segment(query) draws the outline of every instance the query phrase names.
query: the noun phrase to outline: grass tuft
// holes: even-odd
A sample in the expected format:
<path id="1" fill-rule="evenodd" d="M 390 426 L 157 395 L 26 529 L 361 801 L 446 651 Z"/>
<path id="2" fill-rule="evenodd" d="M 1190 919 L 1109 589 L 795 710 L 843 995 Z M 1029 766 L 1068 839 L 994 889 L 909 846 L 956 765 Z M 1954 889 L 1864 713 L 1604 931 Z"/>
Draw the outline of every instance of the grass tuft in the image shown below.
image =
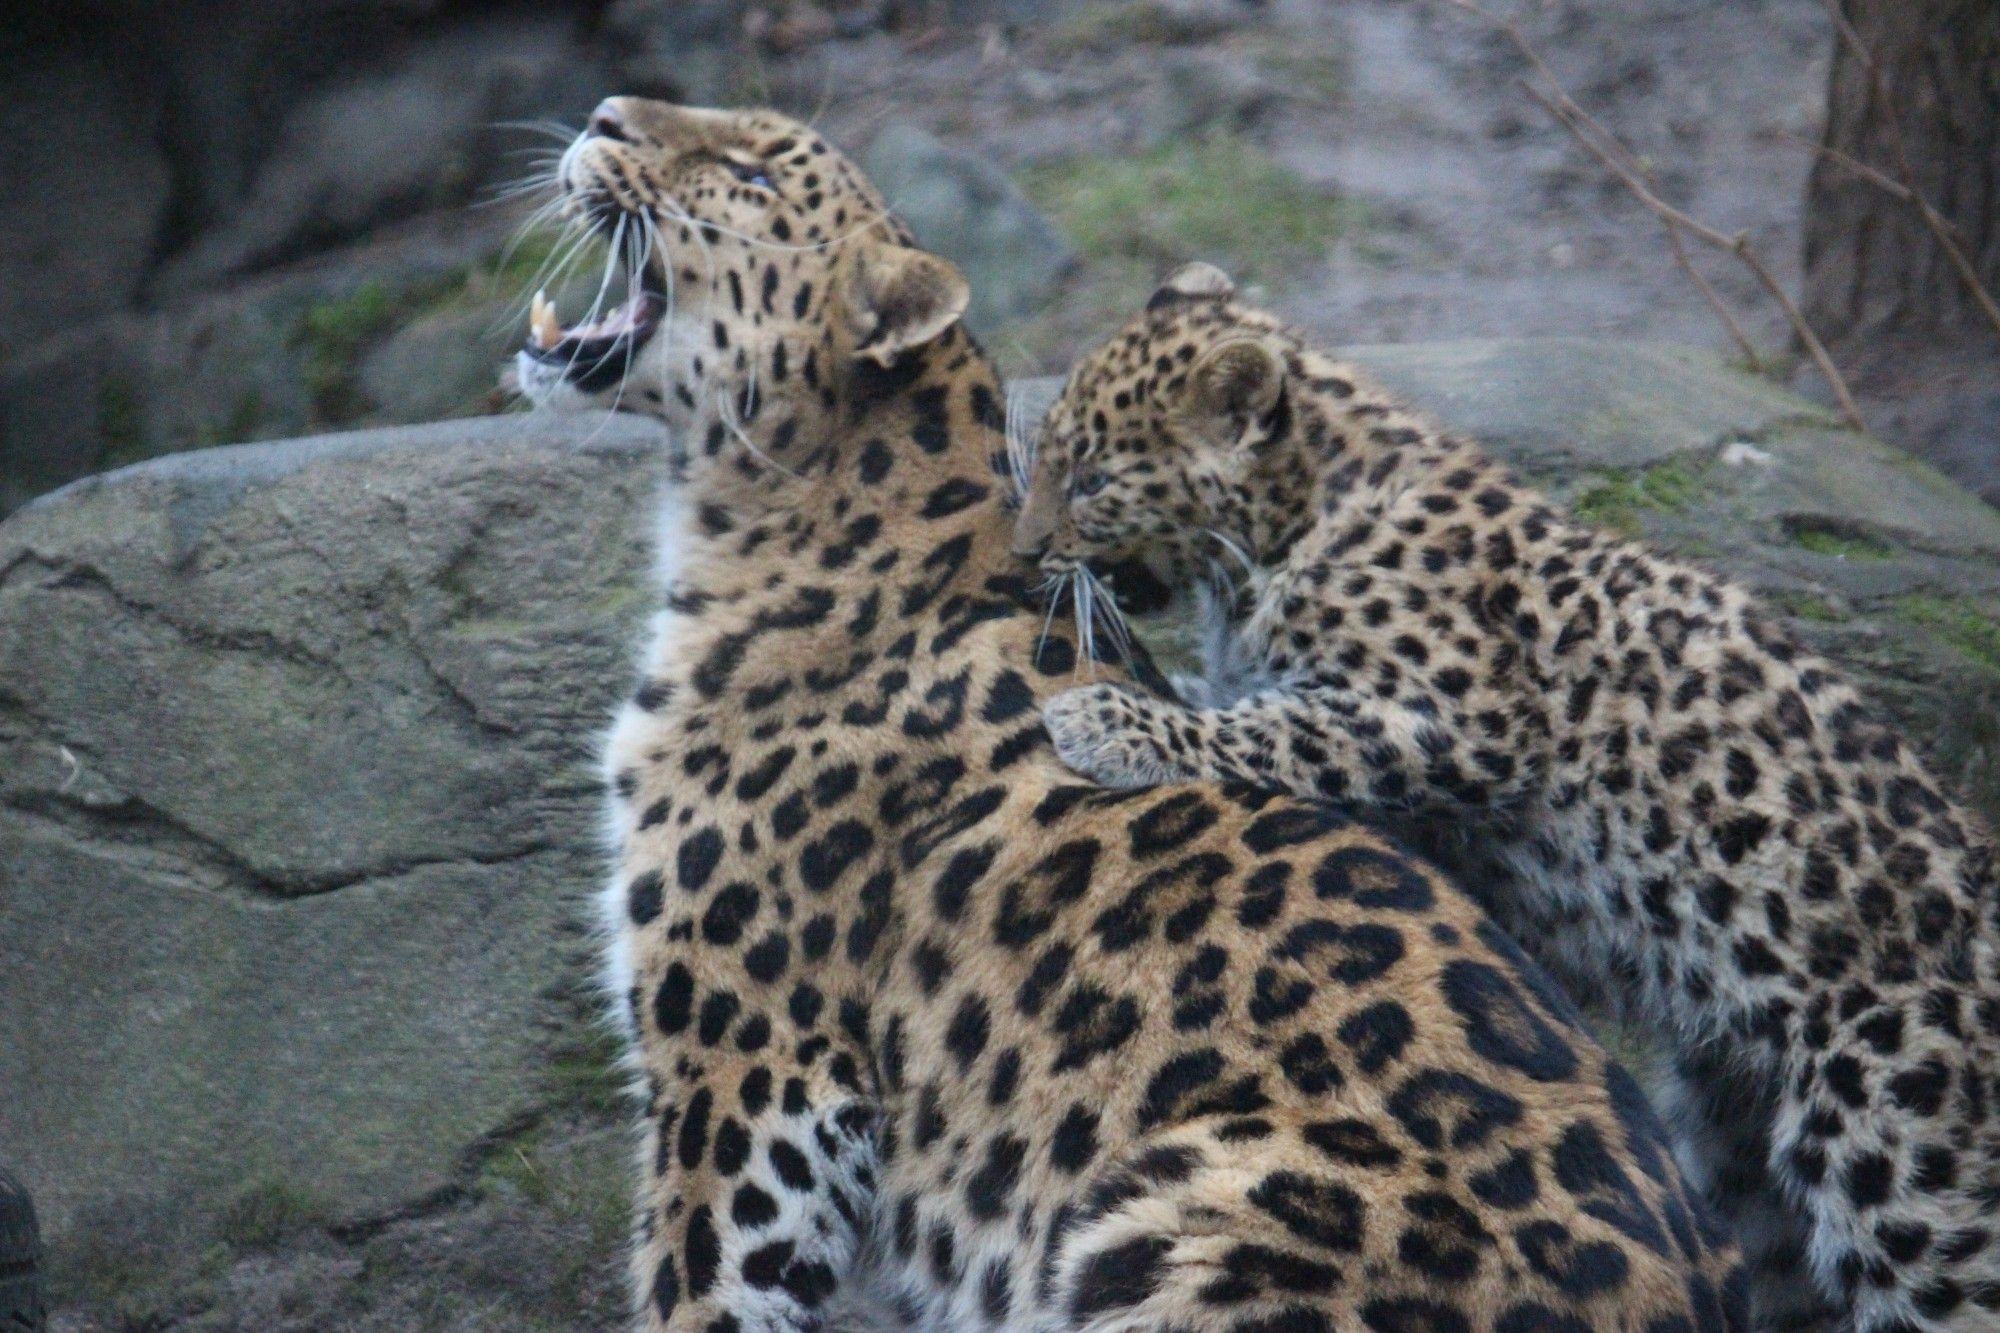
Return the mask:
<path id="1" fill-rule="evenodd" d="M 218 1227 L 222 1240 L 237 1250 L 268 1249 L 319 1222 L 322 1211 L 316 1199 L 302 1186 L 281 1177 L 272 1176 L 256 1180 L 242 1191 L 219 1216 Z"/>
<path id="2" fill-rule="evenodd" d="M 1307 184 L 1242 136 L 1220 132 L 1195 141 L 1168 143 L 1133 157 L 1078 156 L 1032 165 L 1021 171 L 1021 184 L 1032 199 L 1058 222 L 1082 255 L 1095 260 L 1141 260 L 1155 268 L 1205 256 L 1237 269 L 1239 278 L 1323 249 L 1361 219 L 1357 206 Z"/>

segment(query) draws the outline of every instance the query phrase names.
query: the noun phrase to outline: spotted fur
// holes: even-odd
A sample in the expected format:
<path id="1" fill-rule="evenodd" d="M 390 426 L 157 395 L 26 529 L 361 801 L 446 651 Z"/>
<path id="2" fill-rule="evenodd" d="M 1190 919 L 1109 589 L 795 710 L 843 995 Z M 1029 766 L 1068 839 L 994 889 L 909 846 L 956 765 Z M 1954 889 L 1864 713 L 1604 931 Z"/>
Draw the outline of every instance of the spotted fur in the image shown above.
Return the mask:
<path id="1" fill-rule="evenodd" d="M 1126 680 L 1146 665 L 1080 661 L 1074 635 L 1052 629 L 1009 545 L 999 380 L 958 323 L 964 281 L 880 216 L 880 196 L 812 130 L 771 113 L 710 113 L 617 99 L 616 134 L 585 137 L 563 166 L 573 199 L 688 218 L 662 228 L 661 261 L 721 275 L 679 284 L 673 326 L 707 331 L 709 350 L 639 348 L 618 400 L 660 416 L 676 438 L 668 542 L 678 554 L 641 680 L 608 745 L 619 870 L 607 894 L 615 978 L 646 1106 L 633 1282 L 643 1327 L 721 1333 L 814 1329 L 872 1293 L 877 1328 L 1429 1333 L 1739 1328 L 1736 1256 L 1682 1182 L 1637 1086 L 1590 1041 L 1565 999 L 1450 882 L 1324 808 L 1232 784 L 1120 793 L 1077 782 L 1050 750 L 1040 705 L 1081 671 Z M 522 379 L 545 400 L 608 401 L 611 391 L 533 373 Z"/>
<path id="2" fill-rule="evenodd" d="M 1107 683 L 1059 695 L 1045 712 L 1058 749 L 1073 768 L 1116 787 L 1189 780 L 1240 781 L 1451 828 L 1468 854 L 1504 864 L 1492 905 L 1566 980 L 1609 999 L 1675 1053 L 1672 1117 L 1712 1198 L 1739 1222 L 1758 1266 L 1762 1323 L 1880 1333 L 2000 1328 L 2000 1121 L 2000 990 L 1993 849 L 1986 835 L 1825 662 L 1803 651 L 1740 589 L 1560 513 L 1468 441 L 1443 432 L 1271 318 L 1237 304 L 1222 275 L 1201 265 L 1174 278 L 1144 314 L 1077 368 L 1049 418 L 1017 544 L 1056 571 L 1085 559 L 1140 559 L 1180 583 L 1197 579 L 1222 544 L 1252 565 L 1215 666 L 1219 697 L 1186 707 Z"/>

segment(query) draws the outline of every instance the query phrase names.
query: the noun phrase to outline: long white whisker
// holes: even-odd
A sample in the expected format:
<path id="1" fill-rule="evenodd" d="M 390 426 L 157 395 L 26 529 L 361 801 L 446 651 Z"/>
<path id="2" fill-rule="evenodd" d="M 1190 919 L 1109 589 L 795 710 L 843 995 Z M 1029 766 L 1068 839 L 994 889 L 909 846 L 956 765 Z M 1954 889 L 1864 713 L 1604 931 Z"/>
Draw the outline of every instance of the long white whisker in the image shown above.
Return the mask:
<path id="1" fill-rule="evenodd" d="M 640 283 L 641 265 L 645 257 L 643 250 L 645 239 L 640 228 L 635 226 L 630 234 L 625 236 L 622 257 L 626 270 L 626 309 L 635 311 L 641 288 Z M 623 365 L 609 410 L 615 413 L 621 408 L 624 394 L 629 383 L 636 346 L 635 340 L 627 335 L 624 344 Z"/>
<path id="2" fill-rule="evenodd" d="M 1079 640 L 1079 657 L 1075 671 L 1089 675 L 1094 669 L 1096 654 L 1094 623 L 1092 615 L 1093 596 L 1091 584 L 1084 570 L 1079 566 L 1078 575 L 1071 583 L 1073 612 Z"/>
<path id="3" fill-rule="evenodd" d="M 1221 532 L 1211 528 L 1202 528 L 1202 532 L 1214 540 L 1241 563 L 1246 573 L 1254 576 L 1256 567 L 1246 550 L 1234 540 Z"/>
<path id="4" fill-rule="evenodd" d="M 574 128 L 552 120 L 513 120 L 495 122 L 495 128 L 515 130 L 537 134 L 560 140 L 566 143 L 576 137 L 577 132 Z"/>
<path id="5" fill-rule="evenodd" d="M 1039 662 L 1052 628 L 1057 609 L 1061 603 L 1064 584 L 1071 575 L 1051 574 L 1042 586 L 1048 590 L 1049 597 L 1048 610 L 1038 638 L 1034 661 Z"/>
<path id="6" fill-rule="evenodd" d="M 1094 609 L 1102 618 L 1115 646 L 1120 650 L 1121 656 L 1129 658 L 1132 642 L 1125 616 L 1108 587 L 1086 566 L 1082 566 L 1081 571 L 1091 584 L 1094 592 Z"/>
<path id="7" fill-rule="evenodd" d="M 1010 472 L 1018 497 L 1024 500 L 1030 488 L 1036 448 L 1029 434 L 1024 406 L 1025 390 L 1019 383 L 1008 383 L 1004 401 L 1004 436 Z"/>

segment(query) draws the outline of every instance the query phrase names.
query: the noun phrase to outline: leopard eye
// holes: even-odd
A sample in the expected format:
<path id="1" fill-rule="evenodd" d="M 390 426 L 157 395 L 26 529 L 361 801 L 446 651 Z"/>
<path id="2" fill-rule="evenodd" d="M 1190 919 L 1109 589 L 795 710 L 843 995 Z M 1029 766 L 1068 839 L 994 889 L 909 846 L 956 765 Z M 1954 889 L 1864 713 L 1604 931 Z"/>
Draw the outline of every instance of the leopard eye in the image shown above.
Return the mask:
<path id="1" fill-rule="evenodd" d="M 1091 469 L 1078 475 L 1073 484 L 1073 494 L 1080 498 L 1086 498 L 1102 492 L 1110 482 L 1110 474 L 1100 469 Z"/>
<path id="2" fill-rule="evenodd" d="M 731 159 L 725 159 L 725 165 L 738 180 L 758 188 L 769 190 L 775 188 L 763 165 L 755 163 L 747 163 Z"/>

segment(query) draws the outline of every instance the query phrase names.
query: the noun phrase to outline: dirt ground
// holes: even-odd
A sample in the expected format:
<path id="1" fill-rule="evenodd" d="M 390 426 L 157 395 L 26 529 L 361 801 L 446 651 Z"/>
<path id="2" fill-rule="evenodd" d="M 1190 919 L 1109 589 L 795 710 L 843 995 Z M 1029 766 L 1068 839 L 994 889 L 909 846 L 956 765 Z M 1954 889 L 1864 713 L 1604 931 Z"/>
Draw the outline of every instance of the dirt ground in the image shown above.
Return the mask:
<path id="1" fill-rule="evenodd" d="M 1342 342 L 1584 334 L 1728 346 L 1720 326 L 1672 259 L 1659 227 L 1525 97 L 1518 83 L 1529 70 L 1500 33 L 1442 0 L 1270 0 L 1263 5 L 1174 6 L 1263 15 L 1200 41 L 1175 42 L 1171 23 L 1090 31 L 1088 15 L 1009 41 L 998 32 L 945 36 L 919 60 L 893 35 L 822 46 L 778 75 L 798 101 L 817 78 L 830 91 L 820 121 L 837 139 L 860 140 L 886 119 L 917 119 L 941 137 L 1033 178 L 1037 165 L 1071 156 L 1098 160 L 1146 152 L 1162 134 L 1232 136 L 1265 153 L 1306 188 L 1337 197 L 1350 225 L 1329 243 L 1300 245 L 1288 254 L 1232 253 L 1228 236 L 1202 256 L 1253 273 L 1273 304 L 1302 325 Z M 1830 30 L 1819 0 L 1536 0 L 1510 8 L 1574 96 L 1655 167 L 1671 200 L 1727 231 L 1745 231 L 1787 285 L 1797 282 L 1800 206 L 1814 139 L 1826 80 Z M 1760 349 L 1779 355 L 1789 340 L 1781 318 L 1730 259 L 1704 254 L 1698 261 L 1735 305 Z M 1033 353 L 1032 369 L 1056 371 L 1098 331 L 1079 327 L 1075 337 L 997 349 L 1004 358 Z"/>

